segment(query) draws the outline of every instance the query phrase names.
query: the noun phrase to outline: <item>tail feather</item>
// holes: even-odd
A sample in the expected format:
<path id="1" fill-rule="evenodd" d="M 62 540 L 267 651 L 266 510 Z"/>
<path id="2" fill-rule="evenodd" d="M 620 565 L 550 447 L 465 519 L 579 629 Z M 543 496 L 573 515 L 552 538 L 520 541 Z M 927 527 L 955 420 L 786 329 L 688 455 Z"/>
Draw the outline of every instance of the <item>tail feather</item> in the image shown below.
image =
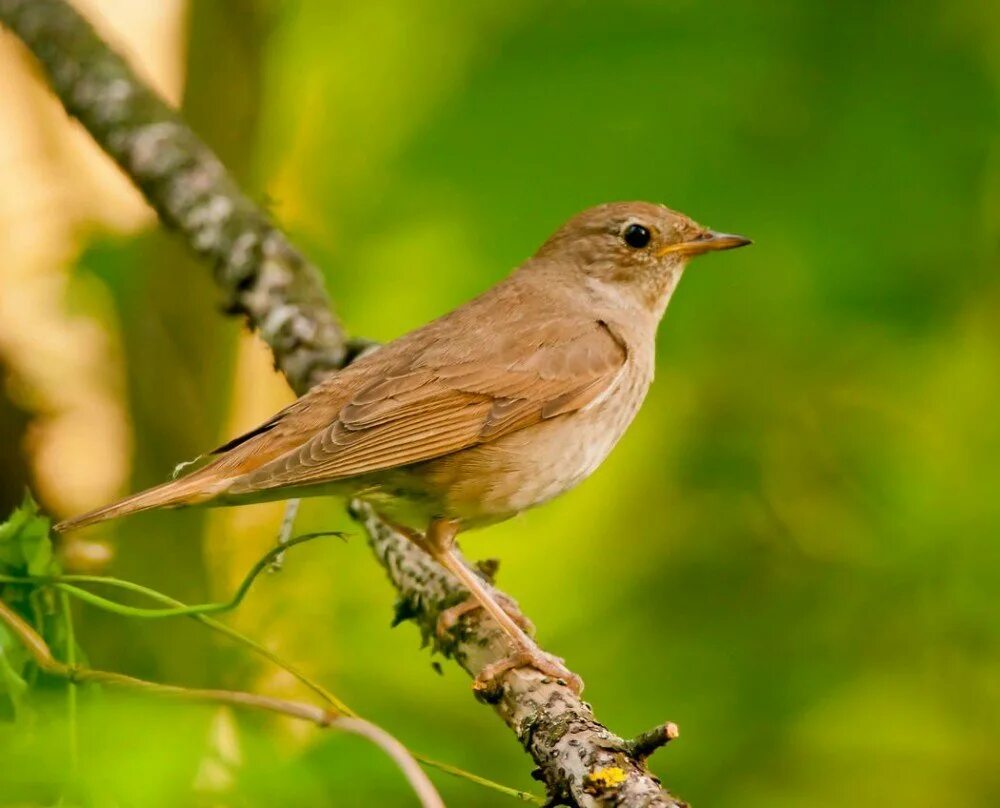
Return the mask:
<path id="1" fill-rule="evenodd" d="M 156 508 L 199 504 L 212 498 L 226 486 L 227 480 L 212 479 L 213 475 L 204 475 L 198 471 L 184 478 L 167 482 L 126 497 L 118 501 L 81 515 L 59 522 L 54 529 L 61 533 L 79 529 L 90 525 Z"/>

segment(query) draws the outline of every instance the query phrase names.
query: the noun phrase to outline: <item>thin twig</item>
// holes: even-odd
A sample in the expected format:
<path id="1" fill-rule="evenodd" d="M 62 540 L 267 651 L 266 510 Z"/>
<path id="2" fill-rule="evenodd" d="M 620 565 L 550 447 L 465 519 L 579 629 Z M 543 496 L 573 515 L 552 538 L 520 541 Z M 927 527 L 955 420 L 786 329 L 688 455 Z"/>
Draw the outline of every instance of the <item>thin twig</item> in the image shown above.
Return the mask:
<path id="1" fill-rule="evenodd" d="M 70 595 L 103 610 L 129 617 L 144 619 L 179 616 L 192 618 L 242 644 L 286 671 L 343 715 L 354 715 L 353 711 L 339 698 L 269 650 L 235 629 L 211 618 L 206 613 L 224 611 L 239 605 L 253 581 L 268 565 L 271 560 L 283 548 L 270 548 L 252 567 L 237 590 L 233 598 L 226 602 L 191 606 L 156 590 L 134 582 L 108 576 L 78 575 L 22 576 L 0 575 L 0 583 L 36 586 L 50 585 L 63 595 Z M 144 609 L 119 603 L 95 594 L 73 584 L 86 583 L 106 586 L 132 592 L 167 605 L 168 609 Z M 285 549 L 325 536 L 342 534 L 334 532 L 319 532 L 299 535 L 285 544 Z"/>
<path id="2" fill-rule="evenodd" d="M 67 725 L 69 737 L 70 763 L 74 777 L 79 769 L 78 705 L 78 695 L 76 683 L 70 682 L 67 689 L 67 704 L 68 718 Z M 68 595 L 60 592 L 59 600 L 60 614 L 65 626 L 66 646 L 66 664 L 71 668 L 76 666 L 76 642 L 72 611 Z"/>
<path id="3" fill-rule="evenodd" d="M 75 586 L 75 582 L 105 585 L 128 589 L 152 596 L 150 590 L 128 581 L 111 577 L 73 574 L 54 576 L 19 576 L 0 575 L 0 583 L 24 585 L 34 585 L 55 584 L 57 589 L 73 594 L 80 599 L 123 616 L 144 619 L 158 619 L 182 616 L 208 615 L 232 611 L 240 605 L 256 578 L 270 566 L 271 562 L 290 548 L 320 537 L 333 536 L 344 537 L 340 531 L 324 531 L 301 535 L 287 540 L 284 544 L 270 548 L 254 565 L 246 575 L 231 598 L 226 601 L 192 605 L 180 605 L 159 609 L 135 607 L 113 601 Z"/>
<path id="4" fill-rule="evenodd" d="M 646 759 L 663 746 L 679 737 L 679 729 L 674 722 L 666 722 L 642 733 L 627 742 L 627 746 L 633 755 L 641 759 Z"/>
<path id="5" fill-rule="evenodd" d="M 286 502 L 277 540 L 278 547 L 282 549 L 290 543 L 292 533 L 301 503 L 301 499 L 293 498 Z M 270 572 L 279 572 L 283 567 L 285 556 L 284 552 L 279 551 L 273 558 L 269 568 Z"/>
<path id="6" fill-rule="evenodd" d="M 122 674 L 66 664 L 56 659 L 42 637 L 4 602 L 0 599 L 0 618 L 30 653 L 38 668 L 52 676 L 64 679 L 72 686 L 78 683 L 92 682 L 132 689 L 153 695 L 175 698 L 186 701 L 228 705 L 234 707 L 274 713 L 310 722 L 322 728 L 333 727 L 362 736 L 381 748 L 400 768 L 424 808 L 444 808 L 444 804 L 433 785 L 405 747 L 382 729 L 356 716 L 343 716 L 329 709 L 310 704 L 241 691 L 189 688 L 153 682 Z"/>
<path id="7" fill-rule="evenodd" d="M 545 805 L 548 801 L 530 792 L 506 786 L 495 781 L 471 773 L 458 767 L 428 757 L 416 752 L 412 752 L 413 757 L 422 764 L 439 770 L 453 776 L 462 778 L 507 795 L 524 802 L 540 805 Z"/>
<path id="8" fill-rule="evenodd" d="M 287 661 L 242 633 L 199 612 L 193 611 L 183 603 L 161 592 L 127 580 L 101 576 L 77 575 L 36 576 L 23 577 L 0 575 L 0 583 L 49 585 L 58 590 L 61 597 L 74 596 L 79 598 L 81 593 L 90 594 L 78 587 L 64 585 L 66 581 L 101 584 L 130 591 L 171 606 L 171 615 L 192 618 L 242 644 L 288 673 L 332 707 L 337 714 L 347 717 L 358 717 L 346 704 L 327 689 Z M 541 804 L 545 801 L 531 793 L 510 787 L 452 765 L 435 760 L 413 751 L 412 756 L 421 764 L 527 802 Z M 96 596 L 81 599 L 93 606 L 117 613 L 122 604 Z M 264 569 L 277 548 L 272 548 L 254 566 L 244 581 L 252 579 L 254 570 L 259 571 Z M 298 536 L 294 544 L 300 544 L 328 533 L 315 533 Z"/>

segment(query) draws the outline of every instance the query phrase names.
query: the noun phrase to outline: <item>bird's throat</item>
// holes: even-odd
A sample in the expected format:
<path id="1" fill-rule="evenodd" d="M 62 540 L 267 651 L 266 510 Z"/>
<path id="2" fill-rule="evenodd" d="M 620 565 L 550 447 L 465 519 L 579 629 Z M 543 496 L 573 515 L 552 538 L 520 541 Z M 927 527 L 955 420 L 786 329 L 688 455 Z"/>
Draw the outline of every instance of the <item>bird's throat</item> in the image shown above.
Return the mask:
<path id="1" fill-rule="evenodd" d="M 683 273 L 684 267 L 681 263 L 666 269 L 660 269 L 642 277 L 639 282 L 640 286 L 639 293 L 646 308 L 658 319 L 662 317 L 678 284 Z"/>

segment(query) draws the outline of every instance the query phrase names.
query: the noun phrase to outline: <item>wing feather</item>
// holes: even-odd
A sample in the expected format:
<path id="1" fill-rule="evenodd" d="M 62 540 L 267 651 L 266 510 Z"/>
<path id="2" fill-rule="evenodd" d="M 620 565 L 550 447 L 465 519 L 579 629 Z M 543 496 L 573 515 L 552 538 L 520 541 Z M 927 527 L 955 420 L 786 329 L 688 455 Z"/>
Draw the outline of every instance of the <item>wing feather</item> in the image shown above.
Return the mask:
<path id="1" fill-rule="evenodd" d="M 304 443 L 235 480 L 229 492 L 239 494 L 274 488 L 316 484 L 421 462 L 486 442 L 539 422 L 584 408 L 609 392 L 627 362 L 625 343 L 603 321 L 547 321 L 538 328 L 498 347 L 494 354 L 447 363 L 417 356 L 407 372 L 398 362 L 393 372 L 361 387 L 342 405 L 332 421 Z"/>

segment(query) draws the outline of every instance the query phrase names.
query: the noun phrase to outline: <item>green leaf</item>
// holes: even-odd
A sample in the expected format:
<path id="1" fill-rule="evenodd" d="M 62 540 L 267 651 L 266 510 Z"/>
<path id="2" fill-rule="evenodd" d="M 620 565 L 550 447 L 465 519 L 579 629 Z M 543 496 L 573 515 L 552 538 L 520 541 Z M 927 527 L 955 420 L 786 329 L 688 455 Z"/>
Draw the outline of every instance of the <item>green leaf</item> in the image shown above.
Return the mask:
<path id="1" fill-rule="evenodd" d="M 9 574 L 47 575 L 57 573 L 50 534 L 51 522 L 49 518 L 41 514 L 37 504 L 28 491 L 21 506 L 16 509 L 6 521 L 0 524 L 0 571 Z"/>
<path id="2" fill-rule="evenodd" d="M 28 492 L 23 502 L 0 526 L 0 574 L 19 577 L 55 575 L 59 572 L 53 553 L 49 518 L 41 514 L 38 505 Z M 31 675 L 32 660 L 25 648 L 6 626 L 0 623 L 0 718 L 18 718 L 23 709 Z M 51 643 L 64 632 L 62 620 L 58 618 L 50 597 L 34 585 L 0 585 L 0 597 L 23 617 L 36 624 L 46 641 Z"/>

